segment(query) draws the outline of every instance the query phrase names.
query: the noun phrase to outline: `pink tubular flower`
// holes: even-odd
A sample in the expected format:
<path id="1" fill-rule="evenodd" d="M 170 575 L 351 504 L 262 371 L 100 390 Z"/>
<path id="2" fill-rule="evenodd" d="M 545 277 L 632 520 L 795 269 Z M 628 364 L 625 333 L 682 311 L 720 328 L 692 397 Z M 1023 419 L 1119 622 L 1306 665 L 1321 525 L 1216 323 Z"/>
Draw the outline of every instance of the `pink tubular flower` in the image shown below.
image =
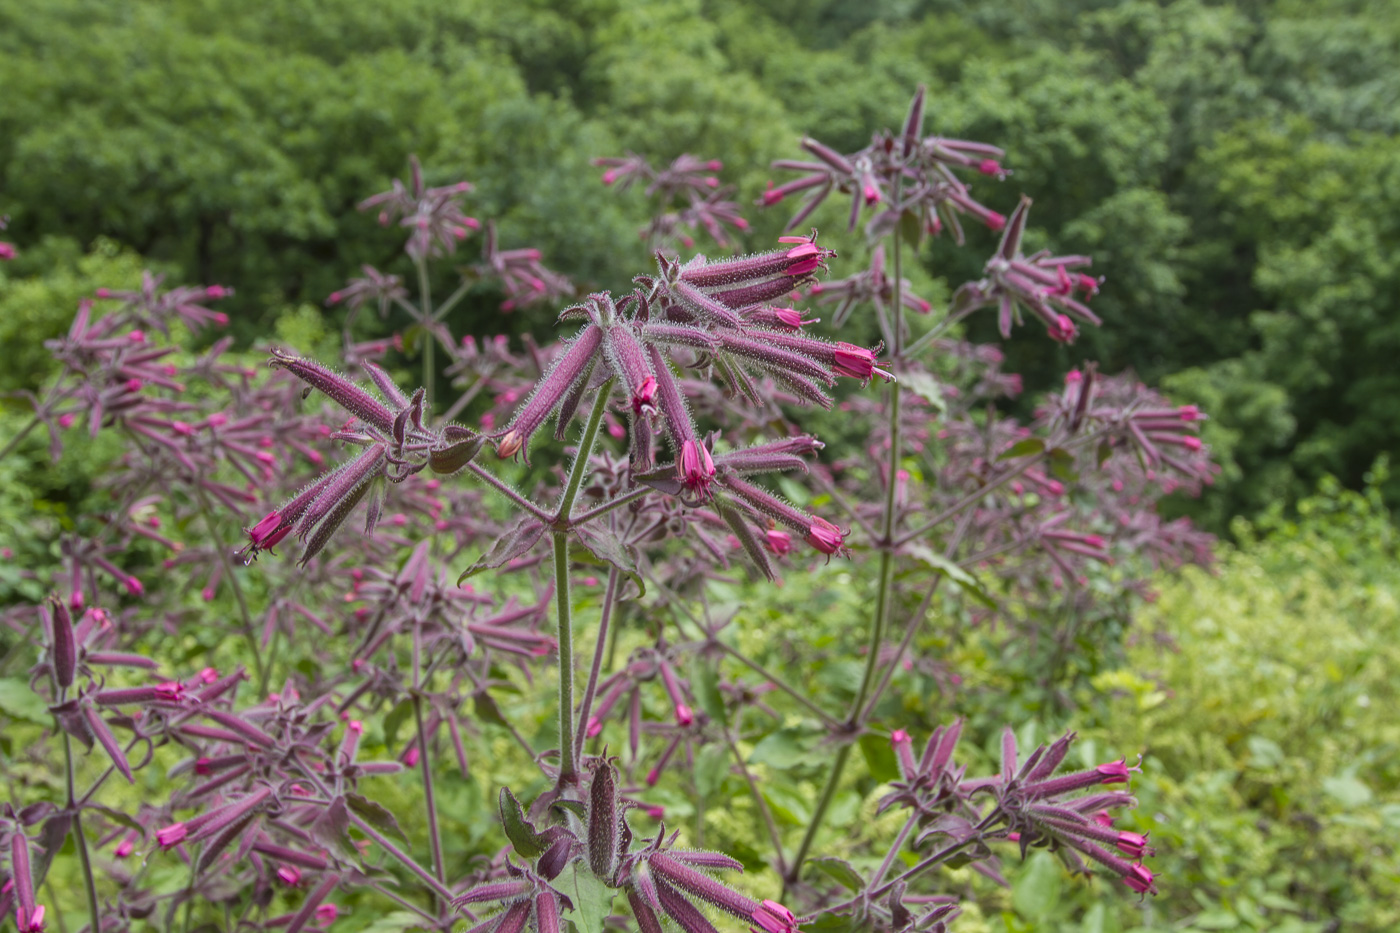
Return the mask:
<path id="1" fill-rule="evenodd" d="M 1130 873 L 1123 878 L 1124 883 L 1139 894 L 1156 893 L 1154 882 L 1156 876 L 1148 869 L 1139 863 L 1135 863 L 1131 866 Z"/>
<path id="2" fill-rule="evenodd" d="M 1073 321 L 1067 315 L 1058 315 L 1055 322 L 1047 325 L 1047 332 L 1051 339 L 1058 342 L 1067 344 L 1073 342 L 1077 335 L 1077 329 Z"/>
<path id="3" fill-rule="evenodd" d="M 156 830 L 156 842 L 163 848 L 169 849 L 179 844 L 187 837 L 188 833 L 186 824 L 182 822 L 177 822 L 166 827 Z"/>
<path id="4" fill-rule="evenodd" d="M 703 495 L 707 493 L 710 483 L 716 472 L 710 453 L 703 444 L 693 440 L 685 440 L 682 445 L 677 467 L 680 480 L 691 490 Z"/>
<path id="5" fill-rule="evenodd" d="M 767 933 L 794 933 L 798 928 L 795 916 L 783 905 L 771 900 L 765 899 L 759 908 L 753 912 L 752 919 Z"/>
<path id="6" fill-rule="evenodd" d="M 844 543 L 844 533 L 835 525 L 819 517 L 813 517 L 805 539 L 807 543 L 821 552 L 828 555 L 837 554 L 842 550 Z"/>
<path id="7" fill-rule="evenodd" d="M 292 887 L 296 887 L 300 883 L 302 874 L 298 867 L 291 865 L 280 865 L 276 871 L 277 877 L 285 884 Z"/>
<path id="8" fill-rule="evenodd" d="M 13 244 L 6 242 L 0 241 L 0 261 L 8 261 L 13 259 L 16 254 L 16 250 Z"/>
<path id="9" fill-rule="evenodd" d="M 874 375 L 878 375 L 887 380 L 892 378 L 891 374 L 875 367 L 875 355 L 871 350 L 848 343 L 838 342 L 833 355 L 833 367 L 838 375 L 868 381 Z"/>
<path id="10" fill-rule="evenodd" d="M 285 523 L 281 511 L 273 511 L 262 519 L 247 532 L 249 537 L 251 548 L 255 551 L 269 550 L 289 534 L 292 529 L 290 523 Z"/>
<path id="11" fill-rule="evenodd" d="M 1123 831 L 1119 833 L 1116 845 L 1118 849 L 1133 858 L 1141 858 L 1148 849 L 1146 836 L 1136 833 Z"/>
<path id="12" fill-rule="evenodd" d="M 765 547 L 774 554 L 781 556 L 788 554 L 792 548 L 792 539 L 789 533 L 780 529 L 770 529 L 765 532 L 764 543 Z"/>
<path id="13" fill-rule="evenodd" d="M 337 919 L 339 914 L 337 906 L 333 904 L 320 904 L 315 911 L 315 915 L 318 926 L 323 928 L 329 926 Z"/>

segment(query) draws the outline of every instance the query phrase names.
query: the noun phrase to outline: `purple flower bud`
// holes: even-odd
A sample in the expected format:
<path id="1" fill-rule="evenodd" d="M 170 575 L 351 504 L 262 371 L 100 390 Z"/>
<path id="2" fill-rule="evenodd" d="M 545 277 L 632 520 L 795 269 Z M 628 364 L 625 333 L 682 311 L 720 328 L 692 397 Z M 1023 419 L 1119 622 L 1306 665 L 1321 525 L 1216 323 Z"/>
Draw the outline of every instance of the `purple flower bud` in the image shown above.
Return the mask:
<path id="1" fill-rule="evenodd" d="M 352 414 L 388 435 L 393 429 L 394 415 L 388 407 L 345 377 L 314 361 L 294 356 L 282 350 L 275 349 L 271 351 L 274 358 L 270 365 L 287 370 L 313 387 L 321 391 Z"/>
<path id="2" fill-rule="evenodd" d="M 56 596 L 51 596 L 49 600 L 51 627 L 51 656 L 55 682 L 60 690 L 64 690 L 73 684 L 77 663 L 77 648 L 71 615 L 65 603 Z"/>
<path id="3" fill-rule="evenodd" d="M 503 458 L 513 457 L 527 446 L 530 437 L 564 399 L 575 382 L 590 368 L 602 343 L 602 331 L 597 325 L 589 324 L 582 329 L 536 386 L 524 405 L 517 411 L 506 433 L 502 436 L 497 445 L 497 455 Z"/>

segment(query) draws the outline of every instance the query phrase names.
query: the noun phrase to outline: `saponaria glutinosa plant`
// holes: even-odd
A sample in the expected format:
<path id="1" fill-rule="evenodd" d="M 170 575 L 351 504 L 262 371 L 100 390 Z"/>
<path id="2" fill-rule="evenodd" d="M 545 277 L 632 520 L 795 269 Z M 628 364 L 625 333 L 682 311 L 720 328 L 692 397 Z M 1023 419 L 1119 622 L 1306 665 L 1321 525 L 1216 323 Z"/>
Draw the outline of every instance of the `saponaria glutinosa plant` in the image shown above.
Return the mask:
<path id="1" fill-rule="evenodd" d="M 995 773 L 969 777 L 980 750 L 959 747 L 963 721 L 932 722 L 920 753 L 900 691 L 956 690 L 957 675 L 918 640 L 946 607 L 967 605 L 966 620 L 1064 656 L 1076 637 L 1037 622 L 1047 614 L 1089 622 L 1115 610 L 1087 578 L 1113 565 L 1117 592 L 1145 591 L 1147 568 L 1209 560 L 1209 538 L 1155 513 L 1161 494 L 1211 480 L 1195 408 L 1175 406 L 1132 379 L 1076 369 L 1024 424 L 995 408 L 1022 389 L 997 349 L 957 340 L 956 324 L 989 307 L 1005 333 L 1028 314 L 1062 342 L 1093 322 L 1088 257 L 1023 252 L 1029 200 L 1005 218 L 974 201 L 971 185 L 1005 177 L 996 147 L 923 135 L 922 88 L 902 128 L 849 155 L 804 139 L 811 160 L 777 163 L 802 175 L 761 195 L 765 207 L 802 194 L 791 230 L 839 190 L 876 247 L 865 270 L 823 282 L 837 255 L 815 232 L 781 237 L 778 248 L 736 258 L 681 257 L 663 247 L 702 228 L 722 245 L 747 228 L 707 161 L 685 156 L 659 171 L 638 156 L 600 160 L 608 183 L 645 179 L 664 212 L 646 231 L 662 249 L 626 292 L 592 292 L 559 315 L 568 337 L 552 347 L 451 334 L 448 313 L 480 281 L 503 290 L 508 311 L 569 293 L 533 249 L 502 249 L 489 222 L 483 257 L 448 301 L 433 305 L 427 268 L 482 226 L 463 212 L 469 184 L 427 188 L 415 160 L 410 181 L 364 203 L 411 231 L 405 250 L 420 279 L 416 299 L 398 277 L 369 267 L 328 302 L 409 314 L 424 364 L 424 385 L 407 392 L 384 365 L 404 340 L 344 341 L 358 380 L 286 347 L 271 347 L 271 371 L 248 366 L 223 339 L 199 355 L 181 351 L 169 328 L 220 326 L 221 287 L 100 292 L 52 349 L 62 373 L 32 407 L 57 459 L 76 420 L 123 440 L 123 453 L 99 479 L 113 506 L 59 528 L 47 602 L 6 612 L 8 627 L 43 644 L 30 681 L 53 717 L 21 754 L 52 765 L 64 789 L 57 799 L 12 800 L 0 815 L 0 905 L 24 933 L 43 928 L 56 855 L 73 839 L 91 929 L 299 929 L 349 922 L 345 909 L 392 910 L 406 928 L 595 933 L 607 925 L 708 933 L 729 922 L 777 933 L 798 928 L 943 931 L 960 910 L 940 868 L 967 866 L 998 882 L 1002 856 L 1046 846 L 1075 868 L 1119 879 L 1135 893 L 1156 893 L 1146 838 L 1114 823 L 1131 804 L 1127 759 L 1066 771 L 1072 734 L 1023 754 L 1008 727 Z M 801 666 L 824 663 L 798 627 L 783 634 L 793 662 L 778 672 L 713 593 L 800 574 L 843 575 L 862 595 L 864 634 L 837 631 L 859 671 L 842 690 L 817 690 Z M 1001 235 L 983 278 L 960 287 L 938 315 L 901 275 L 905 254 L 946 229 L 961 243 L 967 217 Z M 705 796 L 726 786 L 726 806 L 752 819 L 742 858 L 703 848 Z M 501 834 L 449 809 L 506 754 L 534 773 L 490 790 Z M 863 440 L 833 457 L 800 425 L 804 412 L 838 405 Z M 882 338 L 875 346 L 824 337 L 800 304 L 832 308 L 832 330 L 868 311 Z M 778 735 L 813 782 L 785 788 L 755 748 Z M 865 835 L 834 831 L 834 802 L 854 798 L 876 816 L 904 814 Z M 564 440 L 573 454 L 555 468 L 535 462 L 524 490 L 509 477 Z M 439 349 L 456 396 L 439 417 L 434 385 Z M 548 684 L 553 716 L 537 717 L 528 698 Z M 365 536 L 335 535 L 361 513 Z M 391 810 L 416 784 L 414 813 Z M 158 586 L 135 574 L 158 559 Z M 186 658 L 223 659 L 195 671 Z"/>

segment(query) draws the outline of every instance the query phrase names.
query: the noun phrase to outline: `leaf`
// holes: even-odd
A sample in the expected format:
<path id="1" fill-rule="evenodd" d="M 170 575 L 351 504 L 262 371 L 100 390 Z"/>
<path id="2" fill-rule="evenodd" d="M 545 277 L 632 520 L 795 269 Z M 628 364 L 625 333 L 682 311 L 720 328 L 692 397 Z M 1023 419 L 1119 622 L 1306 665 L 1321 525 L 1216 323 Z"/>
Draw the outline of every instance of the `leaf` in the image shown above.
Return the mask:
<path id="1" fill-rule="evenodd" d="M 37 850 L 33 850 L 31 861 L 31 877 L 36 888 L 43 883 L 52 861 L 64 844 L 72 822 L 71 814 L 59 813 L 47 818 L 39 834 Z"/>
<path id="2" fill-rule="evenodd" d="M 697 792 L 702 796 L 707 796 L 721 787 L 729 772 L 731 752 L 727 747 L 716 744 L 704 746 L 697 755 L 692 775 Z"/>
<path id="3" fill-rule="evenodd" d="M 896 378 L 901 387 L 912 392 L 929 403 L 939 414 L 946 413 L 947 407 L 945 402 L 941 383 L 934 377 L 921 369 L 908 369 L 897 371 Z"/>
<path id="4" fill-rule="evenodd" d="M 917 250 L 921 244 L 924 228 L 919 215 L 916 211 L 906 209 L 900 212 L 899 221 L 899 229 L 903 242 L 912 248 Z"/>
<path id="5" fill-rule="evenodd" d="M 457 581 L 458 587 L 467 579 L 486 570 L 497 568 L 528 553 L 544 533 L 544 524 L 537 519 L 527 516 L 519 521 L 513 528 L 496 541 L 492 548 L 475 563 L 462 572 Z"/>
<path id="6" fill-rule="evenodd" d="M 360 929 L 358 933 L 404 933 L 409 930 L 416 929 L 424 929 L 422 918 L 416 914 L 405 911 L 395 911 L 378 917 L 370 925 Z"/>
<path id="7" fill-rule="evenodd" d="M 728 714 L 718 684 L 718 676 L 714 662 L 697 653 L 693 656 L 691 666 L 690 686 L 700 708 L 714 721 L 724 726 L 728 724 Z"/>
<path id="8" fill-rule="evenodd" d="M 574 529 L 577 541 L 597 560 L 615 568 L 624 574 L 636 585 L 638 592 L 633 598 L 639 598 L 645 595 L 646 589 L 642 578 L 637 570 L 630 549 L 615 532 L 605 525 L 595 523 Z M 575 554 L 575 560 L 580 555 Z"/>
<path id="9" fill-rule="evenodd" d="M 1059 903 L 1062 885 L 1062 872 L 1054 857 L 1044 852 L 1036 852 L 1027 859 L 1027 870 L 1018 877 L 1012 889 L 1011 900 L 1012 906 L 1020 916 L 1035 923 L 1037 929 L 1050 927 L 1049 921 Z"/>
<path id="10" fill-rule="evenodd" d="M 348 834 L 349 820 L 345 797 L 337 796 L 313 822 L 310 827 L 311 834 L 315 840 L 323 845 L 342 861 L 354 862 L 358 861 L 358 854 L 351 842 Z"/>
<path id="11" fill-rule="evenodd" d="M 1359 808 L 1371 802 L 1373 794 L 1368 786 L 1353 775 L 1345 774 L 1339 776 L 1329 777 L 1323 780 L 1323 790 L 1341 805 L 1350 809 Z"/>
<path id="12" fill-rule="evenodd" d="M 527 818 L 520 803 L 508 787 L 502 787 L 499 797 L 499 807 L 502 824 L 508 838 L 516 852 L 523 858 L 532 859 L 537 857 L 545 851 L 548 842 L 543 835 L 538 832 Z"/>
<path id="13" fill-rule="evenodd" d="M 998 460 L 1014 459 L 1039 453 L 1045 449 L 1045 442 L 1039 438 L 1032 437 L 1024 439 L 1018 442 L 998 457 Z"/>
<path id="14" fill-rule="evenodd" d="M 396 704 L 385 717 L 383 726 L 384 732 L 384 744 L 391 747 L 397 745 L 397 736 L 403 724 L 412 714 L 413 708 L 410 700 L 406 699 Z"/>
<path id="15" fill-rule="evenodd" d="M 566 908 L 560 916 L 572 923 L 576 933 L 603 933 L 605 919 L 611 912 L 613 894 L 583 863 L 581 859 L 571 864 L 571 870 L 562 875 L 558 886 L 573 904 L 572 908 Z"/>
<path id="16" fill-rule="evenodd" d="M 808 865 L 814 867 L 830 876 L 849 890 L 857 893 L 863 890 L 865 886 L 865 880 L 847 861 L 834 857 L 821 857 L 809 860 Z"/>
<path id="17" fill-rule="evenodd" d="M 883 736 L 867 732 L 858 739 L 859 745 L 873 778 L 881 784 L 896 780 L 900 777 L 897 759 L 889 739 Z"/>
<path id="18" fill-rule="evenodd" d="M 379 831 L 396 835 L 407 843 L 408 839 L 398 824 L 392 813 L 381 805 L 358 794 L 351 793 L 345 795 L 345 800 L 350 810 Z M 425 761 L 420 764 L 426 768 L 429 764 Z"/>
<path id="19" fill-rule="evenodd" d="M 721 516 L 734 534 L 745 552 L 761 574 L 769 581 L 773 581 L 775 577 L 763 545 L 758 541 L 753 527 L 747 518 L 737 509 L 720 499 L 716 499 L 715 504 Z"/>
<path id="20" fill-rule="evenodd" d="M 1065 482 L 1072 482 L 1078 479 L 1078 473 L 1075 467 L 1075 458 L 1070 452 L 1058 447 L 1050 450 L 1048 457 L 1050 473 L 1056 478 Z"/>
<path id="21" fill-rule="evenodd" d="M 473 695 L 474 710 L 477 718 L 496 725 L 508 726 L 508 723 L 494 698 L 487 691 L 483 690 Z"/>
<path id="22" fill-rule="evenodd" d="M 815 745 L 813 734 L 797 727 L 790 727 L 773 732 L 761 740 L 754 748 L 749 757 L 749 763 L 764 764 L 779 770 L 789 769 L 805 762 L 809 753 Z"/>
<path id="23" fill-rule="evenodd" d="M 89 803 L 84 805 L 82 809 L 98 812 L 113 822 L 133 831 L 144 833 L 144 828 L 131 816 L 119 810 L 101 804 Z"/>
<path id="24" fill-rule="evenodd" d="M 47 704 L 22 680 L 15 678 L 0 678 L 0 712 L 10 718 L 47 726 L 52 720 Z"/>
<path id="25" fill-rule="evenodd" d="M 986 607 L 995 609 L 997 605 L 978 580 L 966 570 L 923 544 L 915 542 L 905 546 L 905 552 L 928 565 L 933 569 L 944 574 L 968 595 Z"/>

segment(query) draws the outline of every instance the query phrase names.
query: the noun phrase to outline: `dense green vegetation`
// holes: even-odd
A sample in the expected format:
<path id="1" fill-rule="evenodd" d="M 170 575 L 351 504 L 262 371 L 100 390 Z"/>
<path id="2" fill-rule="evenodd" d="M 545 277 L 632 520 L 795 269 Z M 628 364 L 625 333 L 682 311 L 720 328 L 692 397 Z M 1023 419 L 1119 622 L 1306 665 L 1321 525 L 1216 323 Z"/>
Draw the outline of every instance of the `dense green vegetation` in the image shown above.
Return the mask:
<path id="1" fill-rule="evenodd" d="M 1013 344 L 1013 363 L 1037 385 L 1084 355 L 1166 385 L 1215 414 L 1209 437 L 1227 472 L 1203 516 L 1223 530 L 1227 516 L 1294 499 L 1327 472 L 1355 488 L 1378 452 L 1398 446 L 1400 430 L 1389 402 L 1400 390 L 1391 360 L 1399 350 L 1400 156 L 1392 142 L 1400 119 L 1400 14 L 1387 2 L 1106 3 L 1047 0 L 1002 4 L 764 0 L 502 2 L 498 0 L 241 4 L 215 0 L 109 4 L 5 0 L 0 14 L 0 210 L 13 215 L 11 238 L 31 245 L 50 235 L 83 244 L 106 235 L 191 280 L 225 282 L 239 288 L 239 335 L 248 340 L 288 306 L 319 302 L 367 255 L 392 266 L 395 240 L 353 209 L 418 153 L 434 178 L 471 178 L 482 214 L 501 217 L 505 241 L 541 246 L 550 265 L 587 283 L 618 284 L 642 256 L 634 231 L 640 200 L 620 201 L 599 183 L 588 158 L 629 149 L 664 159 L 684 151 L 727 159 L 744 200 L 761 191 L 769 159 L 789 155 L 804 132 L 849 149 L 902 105 L 916 81 L 930 83 L 932 120 L 945 134 L 995 140 L 1009 150 L 1016 183 L 983 193 L 1003 210 L 1021 189 L 1037 191 L 1036 225 L 1067 231 L 1055 248 L 1093 253 L 1108 281 L 1095 306 L 1112 325 L 1049 361 L 1038 340 Z M 978 269 L 980 255 L 934 250 L 929 271 L 956 284 Z M 780 219 L 770 212 L 756 226 L 753 243 L 767 241 Z M 499 300 L 485 293 L 461 312 L 480 315 Z M 843 223 L 837 205 L 813 219 L 824 227 Z M 48 252 L 13 271 L 41 272 Z M 6 373 L 7 388 L 32 372 Z"/>
<path id="2" fill-rule="evenodd" d="M 661 161 L 685 151 L 727 161 L 722 177 L 749 203 L 764 189 L 768 160 L 791 156 L 804 133 L 849 150 L 903 109 L 914 83 L 930 85 L 930 129 L 1004 145 L 1015 183 L 978 189 L 989 205 L 1008 211 L 1020 189 L 1037 192 L 1032 242 L 1093 255 L 1106 283 L 1093 305 L 1109 324 L 1066 349 L 1014 336 L 1007 365 L 1037 390 L 1086 357 L 1112 373 L 1127 368 L 1212 414 L 1205 435 L 1224 470 L 1216 491 L 1181 508 L 1234 539 L 1217 572 L 1166 583 L 1143 636 L 1083 674 L 1077 728 L 1104 747 L 1139 747 L 1146 756 L 1137 826 L 1159 846 L 1163 897 L 1145 909 L 1072 881 L 1042 854 L 1023 865 L 1015 898 L 988 887 L 957 929 L 986 930 L 1278 929 L 1293 933 L 1395 929 L 1400 819 L 1400 736 L 1394 718 L 1400 618 L 1393 509 L 1400 500 L 1400 480 L 1375 464 L 1400 444 L 1400 87 L 1400 7 L 1361 0 L 965 3 L 954 0 L 439 0 L 322 2 L 0 0 L 0 206 L 21 256 L 0 268 L 0 392 L 39 388 L 49 362 L 40 342 L 64 330 L 78 299 L 98 286 L 131 287 L 146 264 L 182 280 L 230 284 L 236 336 L 335 346 L 332 312 L 315 310 L 366 259 L 402 274 L 398 231 L 383 231 L 355 205 L 405 170 L 407 153 L 417 152 L 434 183 L 469 177 L 477 211 L 500 219 L 504 243 L 541 247 L 546 263 L 583 283 L 617 287 L 647 260 L 635 230 L 647 211 L 641 195 L 604 188 L 589 158 L 632 150 Z M 94 472 L 48 472 L 38 435 L 0 467 L 0 515 L 9 527 L 61 521 Z M 1032 741 L 1067 725 L 1017 671 L 961 645 L 975 683 L 942 713 L 969 715 L 991 742 L 990 697 L 1040 716 Z M 935 244 L 917 278 L 955 285 L 979 271 L 986 251 Z M 484 287 L 459 308 L 458 330 L 499 331 L 498 295 Z M 796 595 L 790 590 L 763 612 L 777 664 Z M 0 601 L 38 598 L 30 579 L 0 562 Z M 464 784 L 459 831 L 477 839 L 487 806 Z M 748 826 L 722 811 L 708 817 L 718 842 L 741 848 Z M 788 214 L 753 210 L 751 244 L 769 243 Z M 825 229 L 844 225 L 844 206 L 828 205 L 812 220 Z M 5 539 L 29 568 L 57 559 Z M 546 330 L 543 314 L 507 318 L 507 328 Z M 876 794 L 842 800 L 851 827 Z M 5 413 L 0 443 L 25 422 Z M 994 323 L 980 320 L 971 335 L 991 340 Z"/>

